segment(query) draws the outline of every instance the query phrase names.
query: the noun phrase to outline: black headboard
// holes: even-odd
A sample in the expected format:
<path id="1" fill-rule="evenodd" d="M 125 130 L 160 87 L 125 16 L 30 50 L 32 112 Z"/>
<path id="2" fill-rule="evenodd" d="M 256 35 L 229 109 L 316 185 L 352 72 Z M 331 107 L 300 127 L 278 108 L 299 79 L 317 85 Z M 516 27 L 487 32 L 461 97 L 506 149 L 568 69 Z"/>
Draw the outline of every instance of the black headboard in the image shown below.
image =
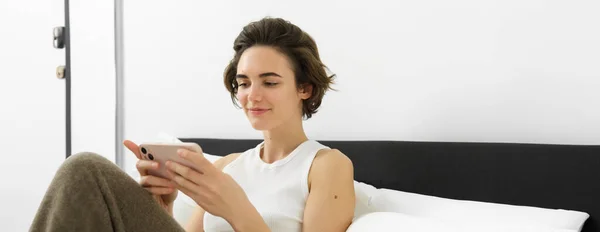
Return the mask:
<path id="1" fill-rule="evenodd" d="M 454 199 L 479 201 L 581 211 L 590 214 L 582 232 L 600 232 L 600 145 L 558 145 L 536 144 L 493 143 L 412 142 L 406 141 L 318 141 L 329 147 L 339 149 L 353 161 L 355 169 L 355 180 L 367 183 L 379 188 L 387 188 Z M 198 143 L 207 153 L 221 156 L 236 152 L 242 152 L 257 145 L 260 140 L 207 139 L 199 138 L 181 138 L 182 141 Z"/>

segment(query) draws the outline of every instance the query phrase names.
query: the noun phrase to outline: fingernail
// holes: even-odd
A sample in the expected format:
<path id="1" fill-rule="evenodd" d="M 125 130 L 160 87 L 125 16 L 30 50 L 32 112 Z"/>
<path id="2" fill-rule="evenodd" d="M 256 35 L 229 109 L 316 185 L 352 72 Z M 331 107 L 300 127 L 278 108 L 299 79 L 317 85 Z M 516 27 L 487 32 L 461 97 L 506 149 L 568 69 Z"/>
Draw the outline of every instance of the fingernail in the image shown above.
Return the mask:
<path id="1" fill-rule="evenodd" d="M 153 162 L 152 167 L 157 168 L 159 164 L 158 163 L 154 163 Z"/>
<path id="2" fill-rule="evenodd" d="M 185 155 L 184 150 L 182 149 L 178 149 L 177 152 L 181 157 L 184 157 Z"/>

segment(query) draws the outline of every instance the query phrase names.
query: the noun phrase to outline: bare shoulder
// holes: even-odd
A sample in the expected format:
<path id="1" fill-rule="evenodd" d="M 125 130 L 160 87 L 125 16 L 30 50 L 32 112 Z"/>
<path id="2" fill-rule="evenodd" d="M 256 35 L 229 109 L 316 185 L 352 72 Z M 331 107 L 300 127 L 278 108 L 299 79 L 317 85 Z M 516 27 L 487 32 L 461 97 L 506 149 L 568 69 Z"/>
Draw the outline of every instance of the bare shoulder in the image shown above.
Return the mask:
<path id="1" fill-rule="evenodd" d="M 232 153 L 217 160 L 214 164 L 219 170 L 223 170 L 224 167 L 238 158 L 242 153 Z"/>
<path id="2" fill-rule="evenodd" d="M 340 151 L 336 149 L 323 149 L 318 152 L 313 161 L 309 174 L 309 186 L 316 180 L 322 180 L 326 182 L 331 181 L 337 178 L 341 178 L 345 179 L 349 178 L 353 180 L 354 176 L 354 169 L 352 161 L 345 154 Z"/>
<path id="3" fill-rule="evenodd" d="M 323 149 L 318 152 L 315 157 L 313 162 L 313 166 L 320 168 L 348 168 L 353 169 L 353 163 L 345 154 L 340 151 L 336 149 Z"/>

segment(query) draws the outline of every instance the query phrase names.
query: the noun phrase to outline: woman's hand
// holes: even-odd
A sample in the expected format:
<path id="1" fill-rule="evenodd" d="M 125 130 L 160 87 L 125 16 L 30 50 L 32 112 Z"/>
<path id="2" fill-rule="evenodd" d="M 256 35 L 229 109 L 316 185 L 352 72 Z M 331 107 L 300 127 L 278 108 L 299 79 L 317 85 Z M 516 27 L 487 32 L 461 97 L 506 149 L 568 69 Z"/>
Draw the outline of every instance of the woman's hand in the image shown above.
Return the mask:
<path id="1" fill-rule="evenodd" d="M 181 148 L 178 152 L 179 156 L 195 164 L 198 171 L 175 162 L 168 161 L 166 164 L 169 171 L 173 177 L 173 181 L 179 190 L 189 196 L 201 207 L 208 212 L 212 214 L 223 218 L 233 225 L 239 222 L 239 218 L 243 218 L 248 215 L 238 216 L 239 215 L 253 213 L 258 214 L 250 202 L 242 188 L 231 176 L 223 172 L 217 168 L 200 153 L 198 153 Z"/>
<path id="2" fill-rule="evenodd" d="M 153 169 L 158 169 L 160 164 L 158 162 L 146 160 L 143 160 L 139 151 L 139 147 L 133 142 L 126 139 L 123 144 L 131 151 L 135 154 L 138 159 L 136 167 L 141 177 L 139 184 L 152 194 L 153 198 L 158 202 L 160 206 L 166 210 L 172 216 L 173 207 L 173 203 L 177 196 L 178 191 L 176 189 L 174 184 L 170 180 L 148 174 L 148 170 Z"/>

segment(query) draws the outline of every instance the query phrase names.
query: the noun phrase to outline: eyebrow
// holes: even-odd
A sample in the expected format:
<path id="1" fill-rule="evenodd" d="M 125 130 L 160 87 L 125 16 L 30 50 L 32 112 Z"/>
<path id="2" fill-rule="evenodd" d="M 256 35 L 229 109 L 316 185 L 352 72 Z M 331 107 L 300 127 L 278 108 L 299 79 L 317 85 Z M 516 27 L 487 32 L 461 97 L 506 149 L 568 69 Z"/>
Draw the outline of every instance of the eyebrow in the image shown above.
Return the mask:
<path id="1" fill-rule="evenodd" d="M 267 73 L 263 73 L 258 76 L 262 78 L 272 76 L 282 77 L 282 76 L 274 72 L 265 72 Z M 243 78 L 247 79 L 248 77 L 247 75 L 243 74 L 238 74 L 237 73 L 236 78 Z"/>

